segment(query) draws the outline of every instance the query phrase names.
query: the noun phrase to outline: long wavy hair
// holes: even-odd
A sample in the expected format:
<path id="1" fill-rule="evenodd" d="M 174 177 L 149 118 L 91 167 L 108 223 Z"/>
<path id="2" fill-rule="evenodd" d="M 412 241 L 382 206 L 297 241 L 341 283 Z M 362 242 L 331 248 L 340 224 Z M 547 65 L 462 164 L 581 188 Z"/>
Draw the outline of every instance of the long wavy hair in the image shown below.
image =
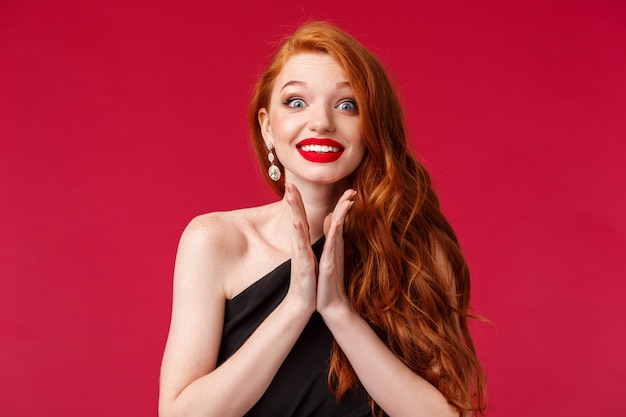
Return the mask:
<path id="1" fill-rule="evenodd" d="M 258 110 L 269 107 L 274 81 L 289 58 L 299 53 L 316 52 L 329 54 L 341 65 L 353 90 L 359 111 L 366 153 L 354 174 L 353 187 L 357 192 L 344 226 L 345 250 L 345 287 L 353 308 L 367 321 L 386 344 L 408 367 L 434 385 L 461 414 L 472 413 L 483 416 L 486 404 L 484 375 L 468 329 L 470 286 L 469 272 L 453 229 L 443 215 L 429 175 L 416 159 L 409 144 L 404 116 L 399 100 L 383 66 L 377 58 L 355 39 L 333 25 L 325 22 L 307 22 L 286 39 L 257 83 L 249 111 L 249 123 L 254 148 L 261 167 L 266 172 L 269 164 L 258 118 Z M 356 373 L 335 341 L 330 359 L 329 384 L 338 401 L 358 384 Z M 271 181 L 266 177 L 270 185 L 279 196 L 284 195 L 284 183 Z M 379 416 L 383 411 L 371 400 L 372 413 Z"/>

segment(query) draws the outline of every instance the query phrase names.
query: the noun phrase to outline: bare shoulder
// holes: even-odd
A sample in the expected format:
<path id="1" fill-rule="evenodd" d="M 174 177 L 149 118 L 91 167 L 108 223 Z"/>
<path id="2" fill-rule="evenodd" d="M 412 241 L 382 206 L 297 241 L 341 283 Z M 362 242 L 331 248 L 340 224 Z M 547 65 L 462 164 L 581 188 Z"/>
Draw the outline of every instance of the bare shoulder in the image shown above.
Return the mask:
<path id="1" fill-rule="evenodd" d="M 245 255 L 250 237 L 250 226 L 243 209 L 229 212 L 216 212 L 200 215 L 191 220 L 183 232 L 179 244 L 178 257 L 188 255 L 199 256 L 203 262 L 212 272 L 217 273 L 221 265 L 228 266 L 229 261 L 240 259 Z"/>
<path id="2" fill-rule="evenodd" d="M 181 237 L 181 245 L 193 245 L 204 251 L 207 256 L 218 255 L 227 255 L 236 256 L 242 246 L 245 246 L 246 234 L 244 223 L 241 218 L 237 219 L 235 212 L 214 212 L 197 216 L 187 225 Z"/>
<path id="3" fill-rule="evenodd" d="M 238 292 L 241 286 L 246 286 L 245 278 L 252 275 L 259 258 L 258 254 L 263 252 L 262 244 L 263 240 L 259 235 L 259 231 L 267 220 L 269 206 L 263 206 L 229 211 L 208 213 L 195 217 L 186 227 L 181 237 L 177 257 L 177 270 L 179 265 L 193 265 L 197 268 L 194 275 L 201 279 L 212 287 L 212 292 L 220 291 L 225 298 L 232 298 L 233 294 Z"/>

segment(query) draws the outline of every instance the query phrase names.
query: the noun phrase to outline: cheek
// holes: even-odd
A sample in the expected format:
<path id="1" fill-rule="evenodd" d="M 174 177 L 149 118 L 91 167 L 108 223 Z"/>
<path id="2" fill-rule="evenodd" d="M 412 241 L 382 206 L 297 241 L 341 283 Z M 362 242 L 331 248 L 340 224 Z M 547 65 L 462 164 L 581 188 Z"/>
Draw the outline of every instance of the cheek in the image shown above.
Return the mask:
<path id="1" fill-rule="evenodd" d="M 365 142 L 361 140 L 359 148 L 360 159 L 362 160 L 366 152 Z"/>
<path id="2" fill-rule="evenodd" d="M 366 151 L 366 149 L 363 142 L 362 145 L 359 149 L 359 151 L 355 159 L 358 160 L 357 166 L 361 165 L 361 162 L 362 164 Z"/>
<path id="3" fill-rule="evenodd" d="M 359 149 L 362 157 L 365 153 L 366 149 L 366 145 L 364 136 L 361 129 L 361 124 L 359 123 L 355 123 L 352 127 L 352 131 L 353 143 L 355 144 L 355 148 Z"/>
<path id="4" fill-rule="evenodd" d="M 358 150 L 358 154 L 357 158 L 359 162 L 358 161 L 358 165 L 362 165 L 360 164 L 362 163 L 366 153 L 367 153 L 366 142 L 365 144 L 365 140 L 361 135 L 359 142 Z"/>
<path id="5" fill-rule="evenodd" d="M 293 118 L 275 117 L 272 121 L 271 125 L 271 129 L 273 136 L 276 141 L 288 141 L 292 139 L 294 135 L 297 131 L 299 125 L 298 125 L 297 121 Z"/>

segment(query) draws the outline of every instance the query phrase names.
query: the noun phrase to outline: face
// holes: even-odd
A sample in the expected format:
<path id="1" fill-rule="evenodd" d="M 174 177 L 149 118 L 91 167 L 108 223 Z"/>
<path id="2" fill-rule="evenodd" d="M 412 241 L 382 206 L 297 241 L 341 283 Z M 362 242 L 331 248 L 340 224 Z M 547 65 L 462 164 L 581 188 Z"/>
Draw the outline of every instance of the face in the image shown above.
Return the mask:
<path id="1" fill-rule="evenodd" d="M 259 118 L 265 142 L 273 144 L 278 159 L 285 167 L 285 178 L 287 182 L 295 182 L 306 181 L 327 184 L 334 184 L 346 179 L 358 167 L 365 153 L 365 145 L 362 137 L 359 113 L 353 91 L 341 67 L 330 55 L 322 53 L 303 53 L 291 57 L 286 63 L 274 83 L 269 108 L 264 108 L 259 111 Z"/>

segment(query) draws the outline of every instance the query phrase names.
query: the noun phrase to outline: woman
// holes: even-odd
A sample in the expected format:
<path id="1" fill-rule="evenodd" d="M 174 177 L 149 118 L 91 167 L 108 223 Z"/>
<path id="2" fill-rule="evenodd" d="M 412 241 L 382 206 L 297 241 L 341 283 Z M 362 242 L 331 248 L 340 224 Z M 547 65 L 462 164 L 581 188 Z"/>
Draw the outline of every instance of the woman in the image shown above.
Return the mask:
<path id="1" fill-rule="evenodd" d="M 351 37 L 330 24 L 306 23 L 284 43 L 257 85 L 248 118 L 258 159 L 268 172 L 268 180 L 282 200 L 261 207 L 202 215 L 192 221 L 181 236 L 175 270 L 172 321 L 163 361 L 159 407 L 161 416 L 372 416 L 456 416 L 484 412 L 484 381 L 468 330 L 469 274 L 453 231 L 443 215 L 427 174 L 410 152 L 400 103 L 378 59 Z"/>

